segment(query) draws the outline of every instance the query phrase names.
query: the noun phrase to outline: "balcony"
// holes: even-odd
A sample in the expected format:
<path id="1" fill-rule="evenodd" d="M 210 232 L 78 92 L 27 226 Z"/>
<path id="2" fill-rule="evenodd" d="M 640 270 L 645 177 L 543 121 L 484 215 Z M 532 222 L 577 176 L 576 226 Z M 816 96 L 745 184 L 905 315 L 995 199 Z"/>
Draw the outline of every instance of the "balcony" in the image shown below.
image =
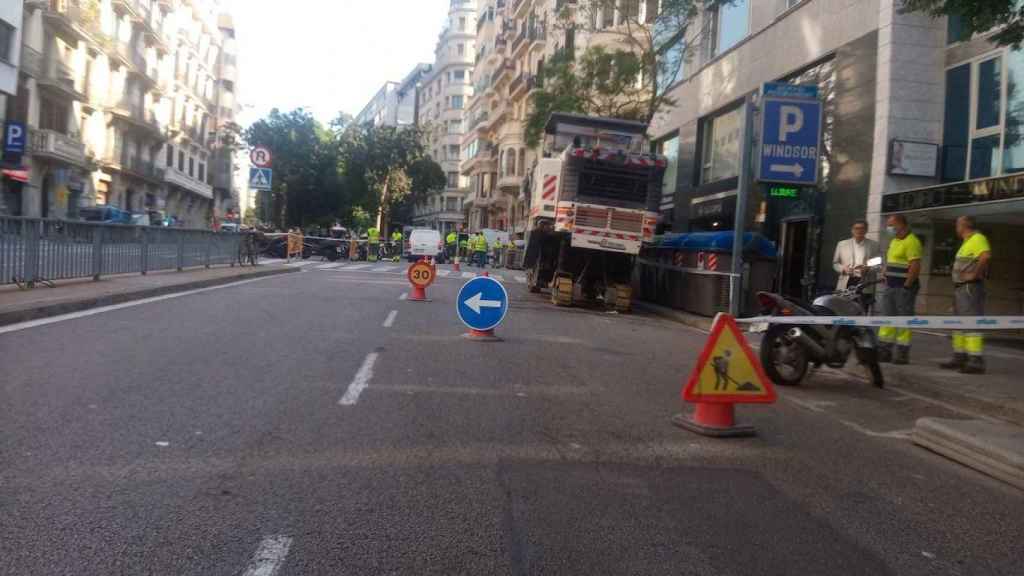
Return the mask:
<path id="1" fill-rule="evenodd" d="M 83 40 L 87 38 L 78 24 L 87 21 L 98 21 L 99 17 L 98 11 L 93 9 L 87 9 L 81 6 L 79 0 L 49 0 L 45 7 L 43 15 L 46 23 L 57 31 L 78 39 Z"/>
<path id="2" fill-rule="evenodd" d="M 144 131 L 160 140 L 166 139 L 163 128 L 156 116 L 153 110 L 147 109 L 140 103 L 130 102 L 126 100 L 122 100 L 113 105 L 107 107 L 113 118 L 121 120 L 131 127 Z"/>
<path id="3" fill-rule="evenodd" d="M 31 151 L 34 156 L 52 159 L 79 166 L 87 166 L 87 159 L 85 151 L 85 144 L 79 139 L 49 129 L 36 129 L 31 132 L 30 145 Z"/>
<path id="4" fill-rule="evenodd" d="M 515 100 L 523 96 L 527 96 L 537 88 L 540 84 L 538 77 L 535 75 L 523 72 L 510 84 L 509 91 L 509 95 L 511 99 Z"/>
<path id="5" fill-rule="evenodd" d="M 149 181 L 156 184 L 162 184 L 165 178 L 165 169 L 159 166 L 153 161 L 148 161 L 136 156 L 131 156 L 124 154 L 121 159 L 120 166 L 123 172 L 134 177 Z"/>
<path id="6" fill-rule="evenodd" d="M 512 53 L 514 58 L 519 56 L 522 50 L 526 48 L 541 48 L 546 41 L 546 23 L 542 22 L 537 22 L 525 23 L 521 25 L 520 31 L 515 40 L 512 47 Z"/>
<path id="7" fill-rule="evenodd" d="M 578 4 L 577 0 L 556 0 L 555 6 L 555 10 L 556 14 L 560 13 L 563 9 L 576 7 Z"/>
<path id="8" fill-rule="evenodd" d="M 533 0 L 513 0 L 512 3 L 511 15 L 517 18 L 522 17 L 526 13 L 529 6 L 533 4 Z"/>
<path id="9" fill-rule="evenodd" d="M 26 45 L 22 45 L 21 60 L 21 71 L 31 77 L 38 79 L 42 76 L 43 70 L 43 58 L 41 53 Z"/>
<path id="10" fill-rule="evenodd" d="M 79 91 L 75 85 L 74 70 L 70 65 L 58 59 L 43 62 L 44 72 L 41 77 L 37 79 L 37 84 L 40 89 L 60 98 L 71 100 L 82 101 L 86 100 L 86 95 Z"/>
<path id="11" fill-rule="evenodd" d="M 173 168 L 169 168 L 164 171 L 164 182 L 207 199 L 213 200 L 213 187 L 206 183 L 190 177 L 185 173 Z"/>
<path id="12" fill-rule="evenodd" d="M 511 194 L 515 197 L 518 193 L 522 185 L 523 177 L 522 175 L 510 174 L 502 174 L 499 178 L 498 183 L 498 187 L 502 192 Z"/>
<path id="13" fill-rule="evenodd" d="M 497 86 L 510 79 L 515 70 L 515 69 L 512 63 L 506 60 L 500 66 L 495 72 L 491 84 L 493 86 Z"/>

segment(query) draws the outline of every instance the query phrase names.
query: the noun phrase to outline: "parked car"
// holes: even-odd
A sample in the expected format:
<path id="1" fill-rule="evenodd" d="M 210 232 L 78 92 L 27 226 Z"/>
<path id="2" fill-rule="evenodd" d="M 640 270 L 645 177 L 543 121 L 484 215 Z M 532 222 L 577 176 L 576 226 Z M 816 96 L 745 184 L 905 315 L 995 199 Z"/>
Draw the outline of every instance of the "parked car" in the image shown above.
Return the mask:
<path id="1" fill-rule="evenodd" d="M 409 233 L 408 242 L 409 246 L 406 255 L 409 262 L 413 262 L 422 257 L 434 257 L 438 262 L 442 262 L 444 258 L 444 243 L 440 234 L 437 230 L 427 229 L 414 229 Z"/>
<path id="2" fill-rule="evenodd" d="M 97 207 L 80 208 L 79 215 L 84 221 L 91 222 L 125 224 L 132 224 L 133 214 L 127 211 L 122 210 L 113 206 L 95 206 Z"/>

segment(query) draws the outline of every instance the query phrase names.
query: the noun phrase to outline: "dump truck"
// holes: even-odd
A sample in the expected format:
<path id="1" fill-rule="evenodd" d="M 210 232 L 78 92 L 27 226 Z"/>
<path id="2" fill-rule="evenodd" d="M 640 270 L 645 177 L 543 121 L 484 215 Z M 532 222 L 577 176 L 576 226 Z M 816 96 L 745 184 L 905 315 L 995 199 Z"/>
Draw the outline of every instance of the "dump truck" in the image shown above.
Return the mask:
<path id="1" fill-rule="evenodd" d="M 623 312 L 631 310 L 632 302 L 631 275 L 635 259 L 643 243 L 652 241 L 657 226 L 662 180 L 667 164 L 667 158 L 644 152 L 646 127 L 643 123 L 609 118 L 553 113 L 545 126 L 544 155 L 536 163 L 528 181 L 529 203 L 524 263 L 529 288 L 533 293 L 549 289 L 552 303 L 559 306 L 602 303 Z"/>

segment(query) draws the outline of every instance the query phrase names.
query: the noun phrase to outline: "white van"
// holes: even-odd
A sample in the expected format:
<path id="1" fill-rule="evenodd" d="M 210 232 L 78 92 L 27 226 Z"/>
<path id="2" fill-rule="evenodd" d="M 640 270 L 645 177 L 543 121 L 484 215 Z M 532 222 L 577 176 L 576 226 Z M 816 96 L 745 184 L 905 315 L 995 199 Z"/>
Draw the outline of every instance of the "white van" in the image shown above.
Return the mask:
<path id="1" fill-rule="evenodd" d="M 444 253 L 444 244 L 439 231 L 430 229 L 415 229 L 410 232 L 408 240 L 408 249 L 406 255 L 409 262 L 413 262 L 423 257 L 432 257 L 441 263 Z"/>

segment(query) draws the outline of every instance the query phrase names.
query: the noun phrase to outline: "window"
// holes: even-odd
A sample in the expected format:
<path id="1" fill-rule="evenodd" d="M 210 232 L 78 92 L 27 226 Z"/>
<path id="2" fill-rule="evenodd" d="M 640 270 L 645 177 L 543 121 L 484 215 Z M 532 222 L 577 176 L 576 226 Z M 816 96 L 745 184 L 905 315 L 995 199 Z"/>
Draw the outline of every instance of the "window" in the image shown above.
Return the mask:
<path id="1" fill-rule="evenodd" d="M 447 188 L 459 188 L 459 172 L 447 172 Z"/>
<path id="2" fill-rule="evenodd" d="M 447 160 L 458 160 L 460 152 L 458 145 L 448 145 L 447 150 Z"/>
<path id="3" fill-rule="evenodd" d="M 658 14 L 659 4 L 659 0 L 646 0 L 645 13 L 645 22 L 649 24 L 654 23 L 656 19 Z"/>
<path id="4" fill-rule="evenodd" d="M 466 29 L 467 23 L 467 19 L 464 17 L 460 17 L 459 20 L 459 30 L 461 31 L 465 31 Z"/>
<path id="5" fill-rule="evenodd" d="M 620 18 L 620 22 L 624 22 L 628 19 L 636 21 L 635 20 L 639 18 L 641 0 L 620 0 L 618 6 Z"/>
<path id="6" fill-rule="evenodd" d="M 679 157 L 679 137 L 676 135 L 656 143 L 655 148 L 658 154 L 664 155 L 667 158 L 668 162 L 663 178 L 662 189 L 662 205 L 672 202 L 674 199 L 677 186 L 678 167 Z"/>
<path id="7" fill-rule="evenodd" d="M 465 55 L 465 45 L 461 43 L 460 42 L 457 46 L 457 53 L 460 57 Z"/>
<path id="8" fill-rule="evenodd" d="M 173 146 L 167 144 L 166 151 L 166 167 L 173 167 L 174 161 L 174 151 Z"/>
<path id="9" fill-rule="evenodd" d="M 712 56 L 716 56 L 728 50 L 745 38 L 749 31 L 749 0 L 737 0 L 731 3 L 720 5 L 712 15 L 714 30 L 711 38 L 714 43 Z"/>
<path id="10" fill-rule="evenodd" d="M 67 103 L 54 101 L 47 98 L 42 98 L 40 109 L 40 128 L 48 130 L 52 130 L 62 134 L 68 134 L 68 123 L 70 109 Z"/>
<path id="11" fill-rule="evenodd" d="M 1 20 L 0 21 L 0 60 L 5 61 L 10 61 L 15 34 L 15 28 L 6 22 Z"/>
<path id="12" fill-rule="evenodd" d="M 457 83 L 464 83 L 465 79 L 465 70 L 457 70 L 453 72 L 453 81 Z"/>
<path id="13" fill-rule="evenodd" d="M 786 8 L 787 10 L 792 8 L 804 2 L 804 0 L 786 0 Z"/>
<path id="14" fill-rule="evenodd" d="M 456 120 L 449 120 L 447 126 L 448 130 L 448 134 L 460 134 L 462 133 L 460 121 Z"/>
<path id="15" fill-rule="evenodd" d="M 740 127 L 741 108 L 737 108 L 706 120 L 702 123 L 701 170 L 700 184 L 705 184 L 729 178 L 739 176 L 740 136 Z"/>
<path id="16" fill-rule="evenodd" d="M 464 105 L 464 100 L 462 95 L 451 96 L 451 100 L 450 107 L 453 109 L 463 109 Z"/>
<path id="17" fill-rule="evenodd" d="M 194 177 L 195 168 L 195 164 L 194 157 L 190 156 L 188 159 L 188 174 L 190 177 Z"/>
<path id="18" fill-rule="evenodd" d="M 185 168 L 185 156 L 184 151 L 179 150 L 178 155 L 178 171 L 184 172 Z"/>
<path id="19" fill-rule="evenodd" d="M 198 168 L 198 179 L 205 182 L 206 178 L 206 165 L 203 163 L 199 163 Z"/>
<path id="20" fill-rule="evenodd" d="M 1024 171 L 1024 52 L 1018 51 L 1012 51 L 1006 55 L 1006 105 L 1004 123 L 1005 128 L 1002 149 L 1002 159 L 1003 173 L 1014 173 Z"/>

